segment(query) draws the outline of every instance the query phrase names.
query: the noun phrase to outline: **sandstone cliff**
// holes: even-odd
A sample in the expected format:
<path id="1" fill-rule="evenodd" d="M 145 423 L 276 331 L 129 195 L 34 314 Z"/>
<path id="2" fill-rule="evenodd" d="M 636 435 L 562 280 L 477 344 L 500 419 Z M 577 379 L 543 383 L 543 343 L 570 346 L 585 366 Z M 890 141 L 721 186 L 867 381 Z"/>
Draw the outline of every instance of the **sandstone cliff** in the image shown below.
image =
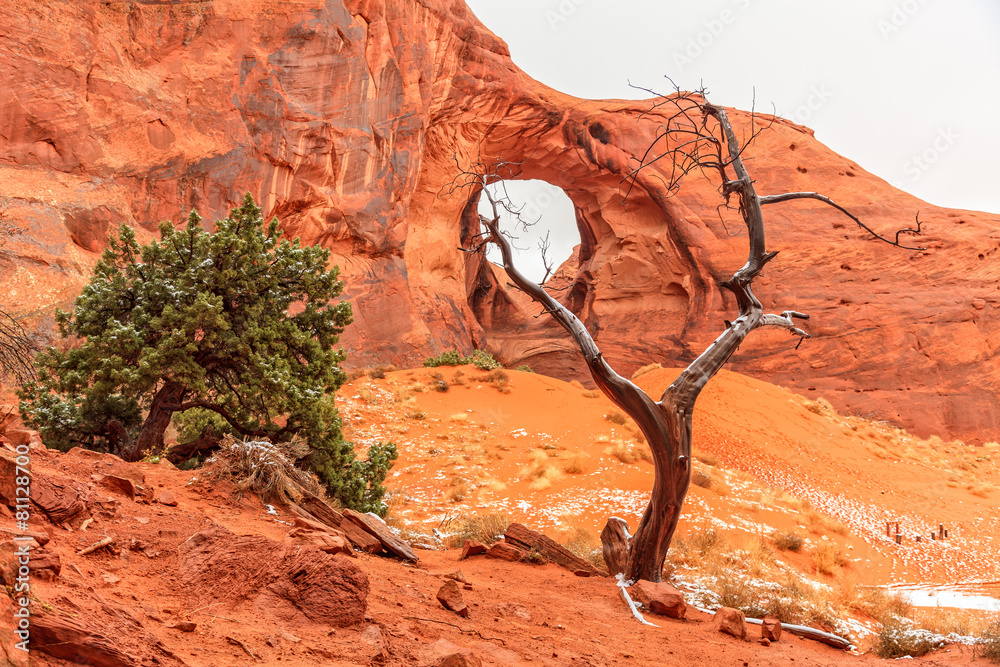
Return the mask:
<path id="1" fill-rule="evenodd" d="M 178 219 L 191 207 L 214 220 L 250 190 L 292 235 L 329 247 L 347 282 L 357 322 L 343 339 L 355 366 L 385 361 L 411 365 L 445 348 L 487 347 L 508 363 L 521 362 L 566 378 L 578 372 L 573 345 L 488 266 L 456 249 L 473 232 L 475 204 L 462 195 L 440 196 L 460 168 L 482 156 L 524 162 L 521 177 L 543 179 L 564 189 L 575 203 L 582 244 L 560 273 L 568 303 L 589 324 L 607 357 L 625 372 L 655 360 L 673 365 L 693 358 L 717 333 L 734 308 L 716 284 L 741 264 L 747 251 L 732 212 L 719 213 L 716 184 L 690 177 L 676 197 L 665 200 L 657 173 L 650 169 L 623 208 L 618 185 L 630 162 L 650 145 L 661 120 L 647 102 L 579 100 L 548 88 L 513 66 L 505 44 L 482 26 L 461 0 L 243 0 L 83 2 L 43 1 L 0 6 L 0 179 L 1 222 L 24 231 L 0 252 L 0 301 L 45 329 L 53 307 L 71 302 L 113 229 L 123 221 L 151 232 L 160 219 Z M 758 332 L 732 361 L 734 369 L 830 399 L 842 409 L 878 415 L 916 431 L 985 439 L 1000 438 L 998 327 L 1000 218 L 986 214 L 935 208 L 891 187 L 816 141 L 808 129 L 779 120 L 754 143 L 752 167 L 760 193 L 819 189 L 886 233 L 908 225 L 919 210 L 927 251 L 901 251 L 870 240 L 834 210 L 806 200 L 768 208 L 769 249 L 780 251 L 758 289 L 766 308 L 806 311 L 813 339 L 800 346 L 779 332 Z M 734 120 L 747 130 L 750 115 L 734 112 Z"/>

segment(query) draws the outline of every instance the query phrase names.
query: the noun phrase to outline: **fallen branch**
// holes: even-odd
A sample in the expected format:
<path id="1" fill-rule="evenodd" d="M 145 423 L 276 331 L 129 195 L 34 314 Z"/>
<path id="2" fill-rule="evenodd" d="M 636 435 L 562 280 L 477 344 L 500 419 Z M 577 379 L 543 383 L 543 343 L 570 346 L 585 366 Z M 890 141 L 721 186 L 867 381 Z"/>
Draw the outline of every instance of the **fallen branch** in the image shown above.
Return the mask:
<path id="1" fill-rule="evenodd" d="M 249 649 L 250 648 L 242 641 L 236 638 L 229 636 L 225 636 L 226 640 L 230 643 L 239 646 L 243 650 L 251 657 L 257 660 L 261 659 Z"/>
<path id="2" fill-rule="evenodd" d="M 850 649 L 853 645 L 846 639 L 836 635 L 805 626 L 787 624 L 781 623 L 782 631 L 799 636 L 817 641 L 844 650 Z M 762 620 L 758 619 L 746 618 L 747 623 L 758 625 L 762 625 Z"/>
<path id="3" fill-rule="evenodd" d="M 102 548 L 110 546 L 113 542 L 112 537 L 104 537 L 104 538 L 85 548 L 78 551 L 76 555 L 86 555 L 94 552 Z"/>
<path id="4" fill-rule="evenodd" d="M 615 574 L 615 576 L 621 595 L 631 611 L 634 617 L 642 623 L 642 624 L 654 627 L 659 627 L 657 625 L 647 621 L 638 610 L 634 602 L 629 595 L 627 591 L 627 584 L 622 573 Z"/>

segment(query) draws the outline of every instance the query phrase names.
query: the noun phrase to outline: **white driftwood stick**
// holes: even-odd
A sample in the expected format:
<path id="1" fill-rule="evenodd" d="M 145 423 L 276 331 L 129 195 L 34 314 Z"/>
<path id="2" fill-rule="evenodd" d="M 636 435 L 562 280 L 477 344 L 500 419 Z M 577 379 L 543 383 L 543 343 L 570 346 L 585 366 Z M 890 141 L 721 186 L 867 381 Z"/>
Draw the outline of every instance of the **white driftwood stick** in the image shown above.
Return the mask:
<path id="1" fill-rule="evenodd" d="M 624 600 L 628 606 L 634 617 L 642 623 L 654 627 L 659 627 L 657 625 L 647 621 L 638 610 L 635 604 L 627 592 L 627 586 L 622 573 L 618 573 L 615 577 L 617 581 L 617 585 Z"/>

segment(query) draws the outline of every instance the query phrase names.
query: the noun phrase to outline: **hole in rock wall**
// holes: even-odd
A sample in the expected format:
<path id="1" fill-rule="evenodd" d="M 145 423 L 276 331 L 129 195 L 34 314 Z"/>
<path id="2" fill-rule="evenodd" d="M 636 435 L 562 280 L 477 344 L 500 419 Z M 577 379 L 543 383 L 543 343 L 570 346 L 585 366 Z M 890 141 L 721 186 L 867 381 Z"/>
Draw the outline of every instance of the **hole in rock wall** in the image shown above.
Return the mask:
<path id="1" fill-rule="evenodd" d="M 494 199 L 506 198 L 510 204 L 509 208 L 518 212 L 517 216 L 501 209 L 501 228 L 511 234 L 515 265 L 525 276 L 536 282 L 541 282 L 547 273 L 540 246 L 548 236 L 548 248 L 545 253 L 546 260 L 553 273 L 571 256 L 574 247 L 581 242 L 573 203 L 561 188 L 540 180 L 512 180 L 488 186 Z M 480 215 L 491 217 L 492 211 L 488 198 L 481 195 L 478 206 Z M 499 250 L 491 245 L 487 251 L 487 260 L 497 264 L 503 263 Z"/>

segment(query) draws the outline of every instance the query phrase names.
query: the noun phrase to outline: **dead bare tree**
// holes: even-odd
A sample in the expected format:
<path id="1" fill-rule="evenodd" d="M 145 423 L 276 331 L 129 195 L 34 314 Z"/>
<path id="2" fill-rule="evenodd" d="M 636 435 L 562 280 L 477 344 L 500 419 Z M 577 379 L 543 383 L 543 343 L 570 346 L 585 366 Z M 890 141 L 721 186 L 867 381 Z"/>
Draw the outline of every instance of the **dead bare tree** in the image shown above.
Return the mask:
<path id="1" fill-rule="evenodd" d="M 657 138 L 623 181 L 626 195 L 635 184 L 637 175 L 654 162 L 669 161 L 664 187 L 668 195 L 676 191 L 682 177 L 695 170 L 721 180 L 720 192 L 727 206 L 734 195 L 748 233 L 749 251 L 746 263 L 720 285 L 734 293 L 739 311 L 720 336 L 683 371 L 657 401 L 609 366 L 592 337 L 576 315 L 551 296 L 543 287 L 530 281 L 515 267 L 509 237 L 499 226 L 501 211 L 516 212 L 518 208 L 502 197 L 490 192 L 488 185 L 516 175 L 516 165 L 497 161 L 490 164 L 480 163 L 464 171 L 455 182 L 455 188 L 469 187 L 480 196 L 486 195 L 493 215 L 479 217 L 485 230 L 468 251 L 480 251 L 487 242 L 500 248 L 504 268 L 515 285 L 543 307 L 576 341 L 595 382 L 608 398 L 635 420 L 652 450 L 655 475 L 651 497 L 634 537 L 629 535 L 625 522 L 612 517 L 602 534 L 605 558 L 612 575 L 623 573 L 628 581 L 659 581 L 667 551 L 678 522 L 691 474 L 692 415 L 698 395 L 753 330 L 766 326 L 782 328 L 803 339 L 810 335 L 794 323 L 809 316 L 789 309 L 779 314 L 766 314 L 752 290 L 752 282 L 778 253 L 766 251 L 763 206 L 798 199 L 814 199 L 833 206 L 874 237 L 898 248 L 910 248 L 899 241 L 900 234 L 919 234 L 920 228 L 899 230 L 893 240 L 878 234 L 841 206 L 821 194 L 806 191 L 759 196 L 745 166 L 742 153 L 764 128 L 751 123 L 751 135 L 741 145 L 724 108 L 707 102 L 705 91 L 679 92 L 661 99 L 656 105 L 671 110 Z"/>
<path id="2" fill-rule="evenodd" d="M 0 379 L 10 378 L 20 384 L 35 378 L 35 371 L 33 362 L 34 354 L 37 348 L 20 323 L 4 309 L 0 306 Z M 0 249 L 5 245 L 8 238 L 21 232 L 0 220 Z"/>

